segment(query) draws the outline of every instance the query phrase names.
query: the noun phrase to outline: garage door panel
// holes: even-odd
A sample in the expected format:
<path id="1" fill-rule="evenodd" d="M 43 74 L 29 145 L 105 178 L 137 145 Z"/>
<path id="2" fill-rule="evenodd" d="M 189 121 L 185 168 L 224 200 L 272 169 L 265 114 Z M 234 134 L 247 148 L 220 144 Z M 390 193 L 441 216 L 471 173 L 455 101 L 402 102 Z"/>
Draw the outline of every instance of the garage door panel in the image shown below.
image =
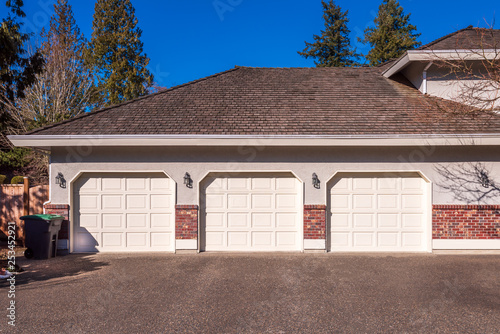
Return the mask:
<path id="1" fill-rule="evenodd" d="M 402 242 L 403 246 L 415 247 L 419 247 L 423 245 L 422 234 L 420 233 L 402 233 Z"/>
<path id="2" fill-rule="evenodd" d="M 173 221 L 172 216 L 171 214 L 162 214 L 155 213 L 151 214 L 151 227 L 154 228 L 165 228 L 172 229 L 172 224 L 171 222 Z"/>
<path id="3" fill-rule="evenodd" d="M 208 249 L 219 250 L 223 250 L 226 244 L 225 235 L 227 233 L 220 231 L 212 231 L 210 232 L 205 232 L 205 240 L 207 251 Z"/>
<path id="4" fill-rule="evenodd" d="M 85 210 L 97 210 L 101 207 L 99 206 L 100 200 L 99 195 L 81 195 L 80 198 L 80 209 Z"/>
<path id="5" fill-rule="evenodd" d="M 83 178 L 77 182 L 78 185 L 81 193 L 90 192 L 94 192 L 98 190 L 99 190 L 99 180 L 94 178 Z"/>
<path id="6" fill-rule="evenodd" d="M 423 229 L 424 227 L 424 216 L 421 214 L 403 214 L 402 217 L 402 224 L 403 228 L 412 228 Z"/>
<path id="7" fill-rule="evenodd" d="M 227 195 L 228 209 L 250 209 L 250 202 L 249 195 L 243 194 L 229 194 Z"/>
<path id="8" fill-rule="evenodd" d="M 394 233 L 378 233 L 377 236 L 377 246 L 380 247 L 398 247 L 399 245 L 399 233 L 392 232 Z"/>
<path id="9" fill-rule="evenodd" d="M 80 220 L 80 227 L 87 228 L 98 228 L 99 226 L 99 216 L 96 214 L 82 214 Z"/>
<path id="10" fill-rule="evenodd" d="M 330 183 L 330 193 L 329 214 L 331 231 L 330 238 L 330 251 L 426 251 L 426 236 L 428 232 L 427 220 L 426 191 L 427 184 L 420 176 L 414 173 L 394 173 L 390 174 L 366 173 L 362 175 L 343 173 Z"/>
<path id="11" fill-rule="evenodd" d="M 222 213 L 207 213 L 205 218 L 206 226 L 212 228 L 223 228 L 225 225 L 225 215 Z"/>
<path id="12" fill-rule="evenodd" d="M 375 223 L 374 215 L 372 214 L 354 214 L 353 216 L 354 228 L 366 228 L 368 227 L 373 228 Z"/>
<path id="13" fill-rule="evenodd" d="M 374 196 L 372 195 L 353 195 L 353 208 L 356 209 L 368 209 L 372 210 L 375 206 Z"/>
<path id="14" fill-rule="evenodd" d="M 250 221 L 249 214 L 245 213 L 228 213 L 227 217 L 228 223 L 227 221 L 227 226 L 230 228 L 242 228 L 247 229 L 251 227 Z"/>
<path id="15" fill-rule="evenodd" d="M 378 178 L 377 181 L 377 189 L 380 191 L 392 191 L 397 192 L 399 189 L 399 183 L 397 178 L 389 178 L 385 177 L 387 178 Z"/>
<path id="16" fill-rule="evenodd" d="M 375 244 L 375 234 L 371 232 L 353 232 L 353 246 L 356 247 L 373 247 Z"/>
<path id="17" fill-rule="evenodd" d="M 344 249 L 351 246 L 351 241 L 350 243 L 351 235 L 349 232 L 332 232 L 331 237 L 331 241 L 332 249 Z"/>
<path id="18" fill-rule="evenodd" d="M 172 242 L 173 236 L 172 238 L 172 233 L 158 233 L 154 232 L 150 234 L 151 241 L 150 241 L 152 249 L 153 248 L 163 248 L 161 249 L 169 248 L 173 248 Z"/>
<path id="19" fill-rule="evenodd" d="M 297 197 L 296 195 L 284 194 L 277 194 L 276 197 L 276 208 L 279 209 L 292 209 L 296 208 L 297 204 Z"/>
<path id="20" fill-rule="evenodd" d="M 114 178 L 103 178 L 101 182 L 102 186 L 102 191 L 106 192 L 109 191 L 113 192 L 114 191 L 122 191 L 124 190 L 123 181 L 122 179 Z"/>
<path id="21" fill-rule="evenodd" d="M 171 200 L 170 195 L 151 194 L 150 199 L 151 205 L 151 209 L 155 210 L 156 209 L 170 209 L 171 207 Z"/>
<path id="22" fill-rule="evenodd" d="M 374 180 L 370 178 L 359 178 L 353 180 L 352 187 L 353 190 L 373 190 L 374 188 Z"/>
<path id="23" fill-rule="evenodd" d="M 171 180 L 159 173 L 145 174 L 130 174 L 122 173 L 102 176 L 95 173 L 83 177 L 75 183 L 74 193 L 75 215 L 74 252 L 139 251 L 155 250 L 160 251 L 174 251 L 174 235 L 173 212 L 174 194 Z"/>
<path id="24" fill-rule="evenodd" d="M 128 178 L 130 179 L 126 179 L 125 184 L 126 182 L 126 190 L 129 191 L 148 191 L 149 189 L 148 180 L 145 178 Z"/>
<path id="25" fill-rule="evenodd" d="M 207 194 L 205 198 L 206 202 L 206 208 L 207 212 L 212 212 L 210 211 L 225 209 L 226 205 L 225 201 L 226 197 L 226 196 L 222 194 Z"/>
<path id="26" fill-rule="evenodd" d="M 383 229 L 384 228 L 399 228 L 400 224 L 399 223 L 399 219 L 400 215 L 396 213 L 391 214 L 387 214 L 383 213 L 384 214 L 378 214 L 377 217 L 378 227 Z"/>
<path id="27" fill-rule="evenodd" d="M 296 191 L 297 182 L 296 179 L 292 178 L 278 178 L 275 180 L 276 186 L 276 190 L 280 191 L 281 190 Z"/>
<path id="28" fill-rule="evenodd" d="M 148 215 L 146 214 L 127 214 L 126 217 L 126 227 L 129 228 L 135 228 L 144 229 L 148 227 Z"/>
<path id="29" fill-rule="evenodd" d="M 227 189 L 230 190 L 249 190 L 250 188 L 250 180 L 249 180 L 245 178 L 231 178 L 227 180 Z"/>
<path id="30" fill-rule="evenodd" d="M 148 195 L 144 194 L 138 194 L 136 195 L 126 195 L 126 203 L 127 201 L 126 209 L 133 210 L 147 210 L 149 206 L 148 203 Z"/>
<path id="31" fill-rule="evenodd" d="M 255 228 L 270 228 L 268 229 L 274 228 L 273 219 L 274 214 L 272 213 L 253 213 L 251 214 L 252 218 L 252 227 Z"/>
<path id="32" fill-rule="evenodd" d="M 378 209 L 391 209 L 389 210 L 399 209 L 400 205 L 399 204 L 399 197 L 401 197 L 397 194 L 388 194 L 390 195 L 384 194 L 386 195 L 378 195 L 377 198 L 378 205 Z"/>
<path id="33" fill-rule="evenodd" d="M 253 232 L 251 233 L 252 239 L 252 246 L 255 248 L 260 248 L 271 249 L 273 248 L 275 243 L 274 240 L 274 232 Z"/>
<path id="34" fill-rule="evenodd" d="M 351 205 L 350 206 L 350 202 L 351 200 L 350 195 L 346 195 L 342 194 L 340 195 L 332 195 L 331 200 L 331 206 L 336 209 L 340 209 L 349 210 Z"/>
<path id="35" fill-rule="evenodd" d="M 249 240 L 250 234 L 246 231 L 239 232 L 233 231 L 227 233 L 228 247 L 233 248 L 243 249 L 247 249 L 250 244 Z"/>
<path id="36" fill-rule="evenodd" d="M 292 249 L 298 246 L 297 237 L 298 237 L 298 233 L 294 232 L 278 232 L 280 231 L 276 232 L 276 243 L 278 247 L 282 247 Z"/>
<path id="37" fill-rule="evenodd" d="M 274 204 L 273 201 L 273 194 L 253 194 L 252 197 L 252 209 L 272 209 Z"/>
<path id="38" fill-rule="evenodd" d="M 338 214 L 332 214 L 330 220 L 332 225 L 331 226 L 333 230 L 335 229 L 342 228 L 351 227 L 350 220 L 351 215 L 344 213 L 340 213 Z"/>
<path id="39" fill-rule="evenodd" d="M 110 232 L 103 232 L 102 234 L 101 232 L 102 238 L 102 243 L 101 247 L 115 247 L 120 248 L 124 246 L 123 235 L 123 233 L 117 232 L 116 233 Z"/>
<path id="40" fill-rule="evenodd" d="M 251 180 L 252 184 L 252 190 L 266 190 L 268 191 L 273 190 L 273 180 L 269 178 L 254 178 Z"/>
<path id="41" fill-rule="evenodd" d="M 300 229 L 302 225 L 299 219 L 301 213 L 298 193 L 300 184 L 297 179 L 291 177 L 253 176 L 240 174 L 235 176 L 221 176 L 208 179 L 203 189 L 206 196 L 202 196 L 202 209 L 206 213 L 201 215 L 202 219 L 202 250 L 209 251 L 247 251 L 300 250 L 301 246 L 298 240 Z"/>
<path id="42" fill-rule="evenodd" d="M 293 228 L 297 226 L 299 222 L 298 223 L 298 218 L 296 213 L 277 213 L 276 216 L 276 228 L 278 229 L 282 229 Z"/>
<path id="43" fill-rule="evenodd" d="M 130 248 L 134 248 L 134 247 L 143 249 L 144 248 L 148 247 L 147 240 L 148 234 L 146 233 L 139 232 L 133 233 L 135 232 L 128 232 L 126 233 L 127 247 Z"/>
<path id="44" fill-rule="evenodd" d="M 118 228 L 118 229 L 126 227 L 125 226 L 123 216 L 122 214 L 102 214 L 102 228 L 105 229 L 114 229 Z"/>

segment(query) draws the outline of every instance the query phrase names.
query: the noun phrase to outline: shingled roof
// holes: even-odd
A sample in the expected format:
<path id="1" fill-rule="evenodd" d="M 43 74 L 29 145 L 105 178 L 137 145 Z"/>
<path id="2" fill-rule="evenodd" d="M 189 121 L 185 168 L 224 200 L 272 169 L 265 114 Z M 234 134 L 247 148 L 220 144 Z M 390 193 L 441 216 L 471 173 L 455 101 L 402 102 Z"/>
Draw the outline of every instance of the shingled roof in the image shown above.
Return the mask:
<path id="1" fill-rule="evenodd" d="M 381 75 L 382 68 L 256 68 L 238 67 L 231 70 L 125 103 L 82 115 L 76 118 L 30 132 L 31 135 L 169 135 L 177 134 L 258 135 L 346 135 L 369 134 L 445 134 L 500 133 L 500 116 L 482 113 L 473 117 L 443 111 L 443 106 L 450 107 L 450 102 L 422 95 L 403 77 L 386 78 Z"/>
<path id="2" fill-rule="evenodd" d="M 469 27 L 453 32 L 419 48 L 421 50 L 460 50 L 483 49 L 500 49 L 500 30 L 496 29 L 477 28 L 470 26 Z"/>

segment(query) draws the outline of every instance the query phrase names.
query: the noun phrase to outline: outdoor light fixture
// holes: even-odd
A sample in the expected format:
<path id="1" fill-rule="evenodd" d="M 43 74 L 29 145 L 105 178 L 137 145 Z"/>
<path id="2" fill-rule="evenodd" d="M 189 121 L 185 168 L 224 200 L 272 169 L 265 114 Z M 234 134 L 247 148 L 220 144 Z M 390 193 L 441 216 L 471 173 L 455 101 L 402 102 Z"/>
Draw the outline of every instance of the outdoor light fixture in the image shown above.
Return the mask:
<path id="1" fill-rule="evenodd" d="M 60 171 L 55 178 L 56 179 L 56 183 L 58 186 L 59 184 L 61 188 L 66 188 L 66 181 L 62 173 Z"/>
<path id="2" fill-rule="evenodd" d="M 319 189 L 320 189 L 320 181 L 316 173 L 313 173 L 312 176 L 312 183 L 314 187 L 314 188 Z"/>
<path id="3" fill-rule="evenodd" d="M 484 188 L 489 188 L 491 184 L 488 176 L 485 171 L 480 171 L 480 175 L 479 176 L 481 184 Z"/>
<path id="4" fill-rule="evenodd" d="M 188 188 L 192 188 L 192 184 L 193 182 L 189 173 L 186 172 L 184 178 L 184 183 Z"/>

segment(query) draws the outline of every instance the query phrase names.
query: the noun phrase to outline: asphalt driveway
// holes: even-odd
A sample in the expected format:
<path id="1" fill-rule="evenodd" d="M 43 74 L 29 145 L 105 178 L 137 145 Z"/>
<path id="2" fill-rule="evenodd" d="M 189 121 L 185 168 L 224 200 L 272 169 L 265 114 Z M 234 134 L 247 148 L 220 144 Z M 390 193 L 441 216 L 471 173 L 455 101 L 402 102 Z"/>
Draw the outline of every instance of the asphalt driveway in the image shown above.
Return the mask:
<path id="1" fill-rule="evenodd" d="M 16 328 L 7 325 L 8 287 L 5 281 L 0 282 L 1 307 L 0 328 L 2 332 L 37 333 L 82 333 L 86 332 L 155 333 L 183 332 L 212 333 L 384 333 L 390 332 L 405 333 L 470 332 L 498 333 L 500 326 L 500 255 L 376 255 L 290 254 L 213 254 L 187 255 L 158 254 L 72 255 L 45 261 L 20 260 L 26 271 L 16 277 Z"/>

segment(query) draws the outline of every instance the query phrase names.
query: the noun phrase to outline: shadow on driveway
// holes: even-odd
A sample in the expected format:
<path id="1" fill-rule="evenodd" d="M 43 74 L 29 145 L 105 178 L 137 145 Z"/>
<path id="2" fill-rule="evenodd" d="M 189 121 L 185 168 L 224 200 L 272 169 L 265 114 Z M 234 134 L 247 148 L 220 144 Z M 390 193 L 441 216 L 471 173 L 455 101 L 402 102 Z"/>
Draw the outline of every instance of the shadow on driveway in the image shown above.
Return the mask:
<path id="1" fill-rule="evenodd" d="M 95 272 L 109 265 L 109 262 L 100 261 L 95 258 L 94 254 L 70 254 L 72 255 L 62 256 L 45 260 L 28 260 L 21 256 L 16 256 L 16 263 L 24 269 L 24 271 L 15 275 L 15 282 L 16 286 L 20 286 L 32 283 L 54 280 L 54 284 L 63 283 L 85 276 L 84 274 Z M 8 280 L 0 280 L 0 289 L 9 286 Z"/>

